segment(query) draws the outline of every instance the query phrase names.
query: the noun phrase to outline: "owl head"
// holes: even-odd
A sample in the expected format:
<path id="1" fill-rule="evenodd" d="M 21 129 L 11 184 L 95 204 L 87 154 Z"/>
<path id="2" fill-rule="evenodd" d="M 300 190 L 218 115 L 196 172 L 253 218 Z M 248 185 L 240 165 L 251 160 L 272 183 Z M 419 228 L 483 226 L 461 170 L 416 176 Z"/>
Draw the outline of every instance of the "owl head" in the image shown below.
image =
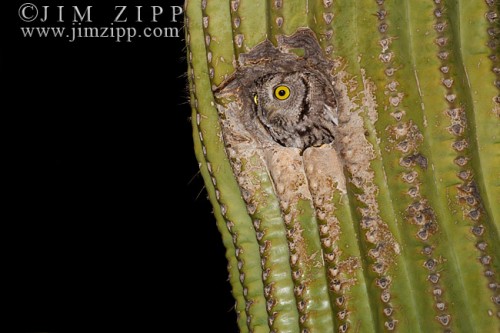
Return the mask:
<path id="1" fill-rule="evenodd" d="M 285 147 L 299 148 L 302 152 L 309 147 L 332 143 L 336 135 L 338 122 L 337 109 L 338 103 L 334 86 L 334 79 L 331 74 L 334 68 L 334 63 L 324 56 L 313 32 L 307 29 L 302 29 L 292 36 L 277 36 L 278 47 L 268 40 L 262 42 L 249 52 L 240 54 L 237 64 L 237 70 L 214 90 L 218 99 L 219 111 L 222 118 L 235 116 L 238 120 L 232 125 L 232 131 L 239 132 L 242 138 L 251 137 L 264 146 L 278 144 Z M 223 105 L 234 105 L 227 108 Z M 300 56 L 297 50 L 302 50 Z"/>
<path id="2" fill-rule="evenodd" d="M 251 93 L 257 118 L 275 141 L 283 146 L 304 149 L 310 146 L 319 146 L 333 141 L 335 128 L 337 124 L 336 102 L 334 92 L 330 83 L 326 81 L 321 75 L 311 72 L 280 72 L 265 75 L 256 80 Z"/>

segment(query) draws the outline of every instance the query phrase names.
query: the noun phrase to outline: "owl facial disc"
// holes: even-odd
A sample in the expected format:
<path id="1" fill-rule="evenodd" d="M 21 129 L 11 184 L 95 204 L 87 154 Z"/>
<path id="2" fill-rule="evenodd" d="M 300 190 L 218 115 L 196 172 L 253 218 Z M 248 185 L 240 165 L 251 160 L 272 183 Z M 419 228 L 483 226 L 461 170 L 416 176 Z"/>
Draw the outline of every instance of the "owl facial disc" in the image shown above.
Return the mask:
<path id="1" fill-rule="evenodd" d="M 282 72 L 266 74 L 255 81 L 252 91 L 255 100 L 259 101 L 254 106 L 258 121 L 262 124 L 274 141 L 283 146 L 304 149 L 311 146 L 318 146 L 333 142 L 336 123 L 336 102 L 334 93 L 329 84 L 320 76 L 311 71 L 305 72 L 292 71 L 294 72 Z"/>

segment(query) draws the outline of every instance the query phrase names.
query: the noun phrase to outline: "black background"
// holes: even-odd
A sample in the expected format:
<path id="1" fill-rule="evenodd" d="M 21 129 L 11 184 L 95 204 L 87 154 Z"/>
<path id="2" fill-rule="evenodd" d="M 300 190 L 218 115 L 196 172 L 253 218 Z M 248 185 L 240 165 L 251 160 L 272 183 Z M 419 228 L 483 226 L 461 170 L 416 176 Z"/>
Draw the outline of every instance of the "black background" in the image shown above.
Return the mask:
<path id="1" fill-rule="evenodd" d="M 89 331 L 100 331 L 106 324 L 114 328 L 138 324 L 144 329 L 151 324 L 155 331 L 177 331 L 174 325 L 180 325 L 182 332 L 216 331 L 235 332 L 235 316 L 228 282 L 224 252 L 194 155 L 190 126 L 183 30 L 180 38 L 150 38 L 118 43 L 111 39 L 80 39 L 72 43 L 64 38 L 24 38 L 19 27 L 30 26 L 19 19 L 17 11 L 21 2 L 12 1 L 9 7 L 1 7 L 2 21 L 7 23 L 1 49 L 2 107 L 4 135 L 2 164 L 12 166 L 2 174 L 5 193 L 2 235 L 2 324 L 5 331 L 79 331 L 86 327 L 94 327 Z M 183 1 L 104 2 L 31 0 L 35 5 L 93 6 L 92 15 L 96 26 L 106 26 L 113 20 L 113 5 L 158 5 L 164 7 L 166 14 L 155 26 L 182 26 L 182 22 L 170 23 L 169 5 L 182 5 Z M 56 25 L 53 18 L 41 26 Z M 127 26 L 145 27 L 130 22 Z"/>

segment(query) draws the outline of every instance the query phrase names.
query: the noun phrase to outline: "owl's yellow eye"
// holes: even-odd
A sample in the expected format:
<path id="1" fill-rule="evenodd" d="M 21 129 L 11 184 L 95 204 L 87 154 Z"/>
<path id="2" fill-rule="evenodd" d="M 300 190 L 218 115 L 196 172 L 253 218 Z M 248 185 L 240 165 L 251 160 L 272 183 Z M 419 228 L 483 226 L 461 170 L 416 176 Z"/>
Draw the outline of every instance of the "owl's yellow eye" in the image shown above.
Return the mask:
<path id="1" fill-rule="evenodd" d="M 258 96 L 256 93 L 253 97 L 254 102 L 257 106 L 258 104 Z"/>
<path id="2" fill-rule="evenodd" d="M 290 95 L 290 90 L 287 86 L 283 85 L 280 85 L 275 88 L 274 93 L 275 97 L 280 100 L 286 100 Z"/>

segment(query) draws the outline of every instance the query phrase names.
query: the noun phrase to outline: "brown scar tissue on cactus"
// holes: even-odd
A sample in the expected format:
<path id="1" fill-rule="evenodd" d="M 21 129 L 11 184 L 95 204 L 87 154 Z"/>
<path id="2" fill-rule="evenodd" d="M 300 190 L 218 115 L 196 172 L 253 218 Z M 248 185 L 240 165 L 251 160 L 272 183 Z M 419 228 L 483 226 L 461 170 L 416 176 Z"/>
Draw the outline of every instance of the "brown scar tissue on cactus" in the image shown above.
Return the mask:
<path id="1" fill-rule="evenodd" d="M 244 332 L 500 332 L 500 39 L 499 0 L 358 0 L 186 0 L 185 25 L 195 151 L 216 218 L 216 222 L 224 243 L 239 329 Z"/>

